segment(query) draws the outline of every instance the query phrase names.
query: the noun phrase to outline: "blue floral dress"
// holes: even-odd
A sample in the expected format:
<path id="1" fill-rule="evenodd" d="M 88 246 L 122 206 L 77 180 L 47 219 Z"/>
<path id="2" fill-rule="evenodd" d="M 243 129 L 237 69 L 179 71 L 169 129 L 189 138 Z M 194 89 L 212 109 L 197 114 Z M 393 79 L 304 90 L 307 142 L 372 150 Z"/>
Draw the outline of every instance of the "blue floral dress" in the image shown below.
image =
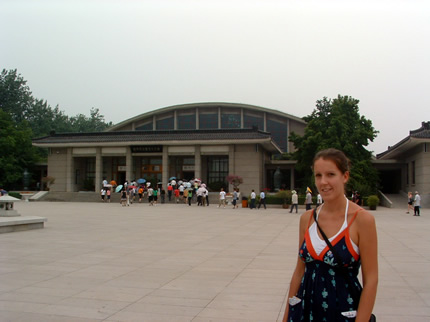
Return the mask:
<path id="1" fill-rule="evenodd" d="M 360 296 L 362 288 L 357 277 L 361 263 L 359 255 L 353 248 L 349 234 L 349 227 L 357 216 L 357 212 L 344 230 L 331 242 L 334 249 L 342 263 L 338 263 L 328 246 L 318 255 L 313 248 L 309 232 L 310 221 L 305 234 L 305 238 L 298 254 L 305 264 L 305 271 L 297 296 L 302 301 L 298 304 L 289 306 L 289 313 L 287 321 L 291 322 L 304 321 L 327 322 L 335 322 L 339 321 L 346 322 L 354 321 L 355 317 L 351 318 L 345 317 L 342 313 L 357 310 Z M 350 278 L 348 280 L 339 270 L 342 266 L 348 273 Z M 351 280 L 353 285 L 348 285 Z"/>

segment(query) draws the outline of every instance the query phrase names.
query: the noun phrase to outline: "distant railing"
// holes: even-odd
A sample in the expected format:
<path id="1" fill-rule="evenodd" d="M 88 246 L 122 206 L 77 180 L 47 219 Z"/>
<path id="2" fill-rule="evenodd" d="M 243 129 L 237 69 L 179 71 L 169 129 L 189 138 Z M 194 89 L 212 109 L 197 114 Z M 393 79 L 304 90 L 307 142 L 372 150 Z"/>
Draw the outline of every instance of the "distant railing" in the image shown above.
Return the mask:
<path id="1" fill-rule="evenodd" d="M 393 207 L 393 203 L 392 202 L 382 191 L 378 190 L 378 193 L 380 197 L 380 205 L 384 207 L 391 208 Z"/>

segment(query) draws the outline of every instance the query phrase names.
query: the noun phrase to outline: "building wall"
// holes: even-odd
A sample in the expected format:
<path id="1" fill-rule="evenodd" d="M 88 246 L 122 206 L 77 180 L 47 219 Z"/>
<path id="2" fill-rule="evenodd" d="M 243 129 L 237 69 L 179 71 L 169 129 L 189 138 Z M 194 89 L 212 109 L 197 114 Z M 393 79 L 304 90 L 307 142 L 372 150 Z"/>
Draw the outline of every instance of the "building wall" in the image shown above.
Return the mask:
<path id="1" fill-rule="evenodd" d="M 263 149 L 259 148 L 257 150 L 256 145 L 253 144 L 249 145 L 235 145 L 235 173 L 230 173 L 243 177 L 243 183 L 239 187 L 242 196 L 248 196 L 251 192 L 253 188 L 257 193 L 262 186 L 262 172 L 263 162 L 262 164 Z"/>
<path id="2" fill-rule="evenodd" d="M 289 123 L 290 125 L 289 133 L 293 132 L 301 136 L 303 136 L 305 131 L 305 125 L 302 124 L 291 119 Z M 288 152 L 292 152 L 295 151 L 295 148 L 293 143 L 289 141 L 288 148 Z"/>
<path id="3" fill-rule="evenodd" d="M 55 192 L 60 191 L 66 191 L 66 175 L 67 153 L 67 149 L 63 148 L 57 148 L 51 149 L 51 153 L 48 156 L 48 176 L 55 177 L 55 182 L 50 186 L 50 190 Z"/>
<path id="4" fill-rule="evenodd" d="M 414 192 L 418 191 L 422 199 L 422 207 L 430 207 L 430 152 L 424 152 L 424 144 L 421 144 L 409 152 L 409 155 L 406 159 L 406 163 L 408 164 L 409 176 L 409 184 L 406 184 L 406 178 L 405 181 L 405 192 L 410 191 Z M 412 174 L 413 162 L 415 162 L 415 183 L 411 182 L 413 181 Z"/>

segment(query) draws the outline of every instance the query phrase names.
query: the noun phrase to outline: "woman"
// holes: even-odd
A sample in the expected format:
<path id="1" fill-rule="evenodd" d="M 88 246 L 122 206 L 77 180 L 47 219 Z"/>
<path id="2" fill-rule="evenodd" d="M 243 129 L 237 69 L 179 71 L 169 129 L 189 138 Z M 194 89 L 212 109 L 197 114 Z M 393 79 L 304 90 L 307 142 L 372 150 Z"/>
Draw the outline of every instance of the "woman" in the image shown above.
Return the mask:
<path id="1" fill-rule="evenodd" d="M 317 209 L 305 212 L 300 218 L 299 243 L 300 247 L 298 260 L 292 277 L 288 295 L 289 299 L 283 321 L 353 321 L 360 322 L 369 321 L 375 301 L 378 281 L 377 246 L 377 235 L 374 217 L 356 204 L 349 201 L 345 196 L 345 185 L 349 178 L 349 161 L 341 150 L 329 149 L 318 152 L 314 159 L 313 168 L 316 185 L 325 203 Z M 313 212 L 314 210 L 318 224 L 329 240 L 333 247 L 334 255 L 323 238 L 314 219 Z M 360 284 L 357 277 L 360 266 L 362 266 L 363 289 Z M 339 257 L 343 265 L 337 264 Z M 339 268 L 343 266 L 349 267 L 344 269 Z"/>
<path id="2" fill-rule="evenodd" d="M 414 208 L 414 205 L 413 207 L 414 200 L 412 192 L 408 192 L 408 205 L 407 212 L 405 213 L 409 214 L 409 211 L 412 210 L 413 212 Z"/>

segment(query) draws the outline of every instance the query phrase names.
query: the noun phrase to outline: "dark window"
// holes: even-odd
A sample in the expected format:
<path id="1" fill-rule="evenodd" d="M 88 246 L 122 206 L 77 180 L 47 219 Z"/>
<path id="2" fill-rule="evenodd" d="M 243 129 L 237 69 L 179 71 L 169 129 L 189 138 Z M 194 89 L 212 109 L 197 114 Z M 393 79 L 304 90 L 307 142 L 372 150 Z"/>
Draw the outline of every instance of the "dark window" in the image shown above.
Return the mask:
<path id="1" fill-rule="evenodd" d="M 415 182 L 415 161 L 412 161 L 411 167 L 412 169 L 411 168 L 412 173 L 412 177 L 411 180 L 412 178 L 412 183 L 414 186 Z"/>
<path id="2" fill-rule="evenodd" d="M 178 115 L 177 120 L 177 128 L 180 129 L 196 129 L 196 115 L 194 114 L 191 114 L 187 115 Z"/>
<path id="3" fill-rule="evenodd" d="M 256 127 L 260 130 L 264 130 L 264 118 L 262 117 L 254 116 L 245 114 L 244 117 L 244 128 L 249 128 Z"/>
<path id="4" fill-rule="evenodd" d="M 218 114 L 200 114 L 199 117 L 199 129 L 217 129 L 218 127 Z"/>
<path id="5" fill-rule="evenodd" d="M 222 156 L 215 156 L 213 157 L 208 157 L 208 173 L 207 175 L 209 184 L 216 182 L 225 182 L 225 179 L 228 174 L 229 170 L 228 169 L 228 157 Z"/>
<path id="6" fill-rule="evenodd" d="M 287 145 L 288 129 L 286 124 L 272 120 L 267 120 L 267 131 L 270 132 L 275 141 L 283 151 L 287 152 Z"/>
<path id="7" fill-rule="evenodd" d="M 408 186 L 409 182 L 409 164 L 406 164 L 406 183 Z"/>
<path id="8" fill-rule="evenodd" d="M 153 129 L 153 123 L 152 121 L 147 123 L 146 123 L 135 128 L 135 130 L 144 131 L 152 131 Z"/>
<path id="9" fill-rule="evenodd" d="M 221 116 L 221 128 L 240 128 L 241 126 L 241 115 L 239 114 L 227 113 L 223 113 Z"/>
<path id="10" fill-rule="evenodd" d="M 161 119 L 156 121 L 156 129 L 159 130 L 173 130 L 174 128 L 174 118 L 172 117 L 166 117 L 168 118 Z"/>

